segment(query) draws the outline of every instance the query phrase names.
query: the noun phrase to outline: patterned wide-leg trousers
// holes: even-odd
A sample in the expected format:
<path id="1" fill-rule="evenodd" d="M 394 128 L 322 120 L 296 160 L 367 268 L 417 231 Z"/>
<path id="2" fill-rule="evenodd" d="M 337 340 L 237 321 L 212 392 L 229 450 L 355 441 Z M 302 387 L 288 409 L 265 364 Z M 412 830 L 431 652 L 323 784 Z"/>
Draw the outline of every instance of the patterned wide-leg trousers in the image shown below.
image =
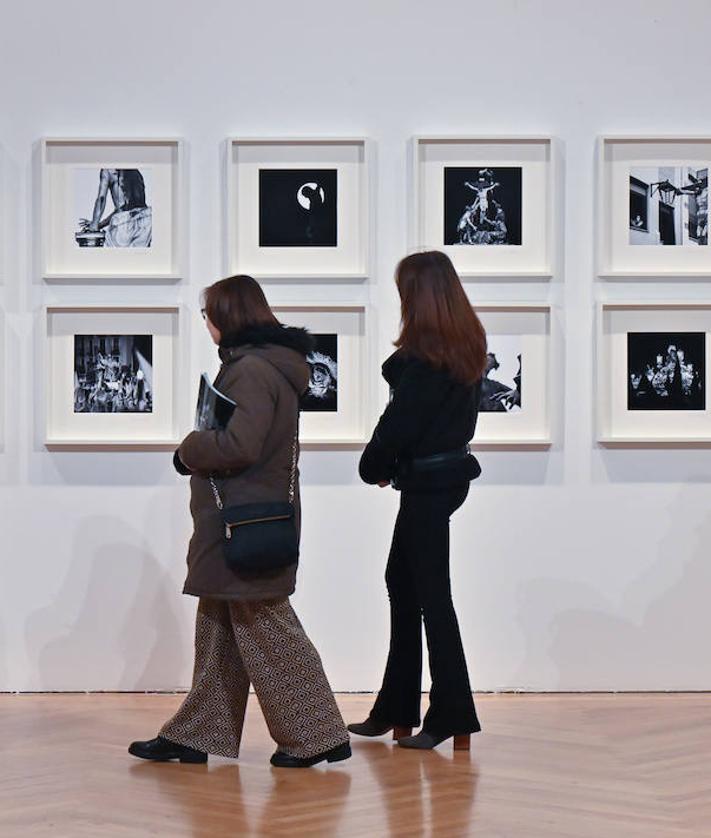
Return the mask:
<path id="1" fill-rule="evenodd" d="M 234 758 L 238 757 L 250 682 L 253 686 L 271 735 L 282 752 L 297 757 L 311 757 L 348 741 L 348 734 L 316 650 L 306 634 L 288 599 L 246 602 L 200 598 L 197 614 L 193 685 L 178 711 L 160 730 L 160 735 L 171 741 L 213 754 Z"/>

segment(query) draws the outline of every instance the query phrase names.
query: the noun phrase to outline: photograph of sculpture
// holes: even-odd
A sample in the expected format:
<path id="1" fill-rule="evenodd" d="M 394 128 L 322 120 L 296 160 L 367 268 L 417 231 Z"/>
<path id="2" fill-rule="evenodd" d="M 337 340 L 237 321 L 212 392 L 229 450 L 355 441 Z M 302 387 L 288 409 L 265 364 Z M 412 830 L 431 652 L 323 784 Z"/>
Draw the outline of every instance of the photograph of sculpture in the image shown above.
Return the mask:
<path id="1" fill-rule="evenodd" d="M 708 167 L 687 166 L 631 167 L 629 179 L 629 245 L 696 246 L 708 246 Z"/>
<path id="2" fill-rule="evenodd" d="M 509 245 L 520 246 L 522 242 L 522 167 L 516 167 L 444 167 L 444 245 Z"/>
<path id="3" fill-rule="evenodd" d="M 153 409 L 153 351 L 153 335 L 74 335 L 74 413 L 151 413 Z"/>
<path id="4" fill-rule="evenodd" d="M 259 247 L 336 247 L 338 243 L 337 204 L 338 196 L 337 169 L 259 169 Z"/>
<path id="5" fill-rule="evenodd" d="M 150 200 L 150 170 L 107 168 L 79 167 L 73 171 L 75 228 L 74 239 L 77 246 L 84 248 L 150 248 L 152 244 L 153 221 Z"/>
<path id="6" fill-rule="evenodd" d="M 480 412 L 490 412 L 509 413 L 522 411 L 522 335 L 494 335 L 487 336 L 487 365 L 482 382 L 479 408 Z"/>
<path id="7" fill-rule="evenodd" d="M 704 332 L 630 332 L 627 336 L 628 370 L 628 410 L 705 410 L 706 352 L 706 336 Z"/>
<path id="8" fill-rule="evenodd" d="M 308 390 L 302 399 L 301 406 L 304 412 L 336 412 L 338 408 L 338 334 L 313 334 L 316 343 L 315 348 L 307 357 L 311 372 Z"/>

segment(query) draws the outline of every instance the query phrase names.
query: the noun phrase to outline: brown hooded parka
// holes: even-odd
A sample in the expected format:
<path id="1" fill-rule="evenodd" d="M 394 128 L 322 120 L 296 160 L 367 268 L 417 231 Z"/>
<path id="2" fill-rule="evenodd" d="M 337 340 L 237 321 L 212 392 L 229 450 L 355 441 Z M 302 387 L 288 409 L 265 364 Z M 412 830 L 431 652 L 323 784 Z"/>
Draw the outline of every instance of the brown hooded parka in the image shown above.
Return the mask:
<path id="1" fill-rule="evenodd" d="M 309 370 L 306 358 L 312 347 L 312 339 L 305 330 L 275 325 L 263 325 L 249 328 L 223 339 L 220 345 L 221 367 L 214 386 L 237 405 L 225 430 L 194 431 L 184 439 L 176 454 L 176 466 L 179 471 L 191 473 L 191 510 L 194 527 L 187 558 L 188 570 L 184 594 L 234 600 L 262 600 L 284 598 L 292 594 L 295 587 L 297 565 L 265 574 L 240 574 L 227 567 L 223 554 L 223 524 L 208 478 L 213 475 L 225 506 L 288 500 L 293 441 L 297 430 L 299 401 L 308 386 Z M 299 485 L 297 472 L 295 501 L 298 528 L 300 524 Z"/>

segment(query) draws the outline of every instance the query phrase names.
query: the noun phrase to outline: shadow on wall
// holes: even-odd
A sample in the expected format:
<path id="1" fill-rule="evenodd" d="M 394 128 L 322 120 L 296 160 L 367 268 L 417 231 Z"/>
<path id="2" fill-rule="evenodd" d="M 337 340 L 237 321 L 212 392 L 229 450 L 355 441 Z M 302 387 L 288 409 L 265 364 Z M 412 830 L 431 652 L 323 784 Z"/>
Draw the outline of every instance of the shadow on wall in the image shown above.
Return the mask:
<path id="1" fill-rule="evenodd" d="M 90 450 L 47 451 L 42 444 L 37 443 L 30 459 L 30 483 L 36 486 L 136 486 L 170 486 L 187 483 L 175 474 L 172 463 L 173 451 L 146 451 L 136 450 L 116 451 L 96 449 Z"/>
<path id="2" fill-rule="evenodd" d="M 708 447 L 692 448 L 683 445 L 673 446 L 665 446 L 647 447 L 611 448 L 599 447 L 593 450 L 593 481 L 598 484 L 663 483 L 687 483 L 706 484 L 711 483 L 711 451 Z"/>
<path id="3" fill-rule="evenodd" d="M 711 635 L 711 610 L 708 603 L 711 586 L 711 563 L 708 558 L 708 546 L 711 541 L 711 513 L 704 513 L 695 530 L 693 557 L 685 561 L 680 552 L 679 534 L 692 526 L 693 506 L 685 488 L 670 511 L 668 534 L 658 543 L 657 558 L 634 582 L 622 589 L 614 602 L 590 586 L 581 582 L 539 579 L 519 588 L 519 621 L 528 640 L 528 647 L 515 682 L 530 684 L 532 672 L 538 672 L 547 689 L 577 690 L 711 690 L 711 657 L 708 653 L 708 639 Z M 549 641 L 545 642 L 540 630 L 541 612 L 549 610 L 551 601 L 576 607 L 563 608 L 551 619 Z M 633 533 L 618 537 L 619 563 L 624 563 L 628 545 L 635 542 Z M 630 523 L 631 528 L 644 527 L 644 510 L 640 504 L 640 515 Z M 640 620 L 636 623 L 618 614 L 640 613 Z M 537 646 L 530 642 L 535 636 L 542 639 Z"/>
<path id="4" fill-rule="evenodd" d="M 53 603 L 31 614 L 26 623 L 26 647 L 33 672 L 30 690 L 145 690 L 170 688 L 176 681 L 176 672 L 181 672 L 190 641 L 177 614 L 181 597 L 172 579 L 151 552 L 141 545 L 142 537 L 121 519 L 107 516 L 96 516 L 84 520 L 70 553 L 72 560 L 61 588 Z"/>

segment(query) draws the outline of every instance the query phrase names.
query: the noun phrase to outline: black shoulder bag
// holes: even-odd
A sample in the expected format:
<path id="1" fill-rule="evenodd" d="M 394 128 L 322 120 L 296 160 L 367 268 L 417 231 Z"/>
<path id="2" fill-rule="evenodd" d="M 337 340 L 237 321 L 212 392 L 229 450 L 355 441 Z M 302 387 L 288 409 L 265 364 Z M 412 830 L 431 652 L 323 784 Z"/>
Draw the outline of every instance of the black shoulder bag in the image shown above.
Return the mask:
<path id="1" fill-rule="evenodd" d="M 299 542 L 295 518 L 295 492 L 298 451 L 299 417 L 297 413 L 297 425 L 292 447 L 292 458 L 287 502 L 268 502 L 245 504 L 225 507 L 214 479 L 209 478 L 216 505 L 222 516 L 224 527 L 223 549 L 226 562 L 231 569 L 238 572 L 256 573 L 274 571 L 296 564 L 299 556 Z"/>

